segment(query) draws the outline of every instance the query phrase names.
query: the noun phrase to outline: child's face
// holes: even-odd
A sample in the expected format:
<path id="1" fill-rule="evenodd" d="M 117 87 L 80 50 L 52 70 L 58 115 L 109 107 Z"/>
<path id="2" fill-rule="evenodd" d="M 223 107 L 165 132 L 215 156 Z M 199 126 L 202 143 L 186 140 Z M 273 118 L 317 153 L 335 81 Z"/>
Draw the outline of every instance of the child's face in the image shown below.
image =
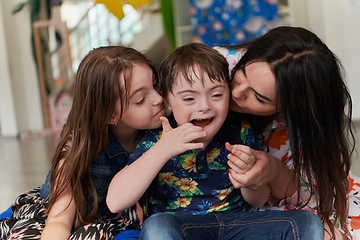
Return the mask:
<path id="1" fill-rule="evenodd" d="M 205 71 L 203 74 L 203 83 L 197 76 L 201 77 L 201 75 L 198 68 L 194 68 L 196 74 L 192 73 L 192 79 L 196 81 L 191 85 L 184 79 L 182 75 L 178 75 L 172 89 L 173 94 L 169 93 L 166 100 L 168 106 L 172 111 L 176 121 L 179 126 L 186 123 L 193 123 L 194 125 L 202 127 L 207 133 L 206 137 L 197 140 L 199 142 L 203 142 L 206 146 L 214 137 L 221 127 L 226 118 L 228 112 L 230 92 L 227 84 L 224 82 L 211 81 Z"/>
<path id="2" fill-rule="evenodd" d="M 129 99 L 129 104 L 128 108 L 124 111 L 120 120 L 118 123 L 118 126 L 123 128 L 144 129 L 150 129 L 157 128 L 161 126 L 161 122 L 159 119 L 160 116 L 165 116 L 165 113 L 163 105 L 163 99 L 154 88 L 153 73 L 149 66 L 143 65 L 134 65 L 132 75 L 130 86 Z M 116 108 L 120 114 L 120 101 Z"/>

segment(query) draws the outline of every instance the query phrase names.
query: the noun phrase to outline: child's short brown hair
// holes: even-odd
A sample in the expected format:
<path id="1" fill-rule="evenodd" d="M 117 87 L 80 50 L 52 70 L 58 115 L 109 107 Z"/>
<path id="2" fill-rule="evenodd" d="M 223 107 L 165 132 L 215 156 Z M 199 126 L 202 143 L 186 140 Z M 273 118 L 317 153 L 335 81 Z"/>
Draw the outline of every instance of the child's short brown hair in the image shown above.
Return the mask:
<path id="1" fill-rule="evenodd" d="M 226 60 L 222 55 L 212 48 L 206 45 L 198 43 L 191 43 L 174 49 L 163 61 L 160 66 L 159 74 L 161 90 L 165 99 L 168 95 L 168 93 L 172 93 L 172 87 L 176 79 L 179 74 L 183 76 L 187 82 L 191 85 L 194 81 L 191 76 L 191 73 L 196 74 L 194 67 L 198 67 L 202 75 L 205 71 L 211 80 L 220 82 L 223 81 L 230 87 L 230 82 L 228 72 L 228 64 Z M 196 76 L 202 80 L 203 76 Z"/>

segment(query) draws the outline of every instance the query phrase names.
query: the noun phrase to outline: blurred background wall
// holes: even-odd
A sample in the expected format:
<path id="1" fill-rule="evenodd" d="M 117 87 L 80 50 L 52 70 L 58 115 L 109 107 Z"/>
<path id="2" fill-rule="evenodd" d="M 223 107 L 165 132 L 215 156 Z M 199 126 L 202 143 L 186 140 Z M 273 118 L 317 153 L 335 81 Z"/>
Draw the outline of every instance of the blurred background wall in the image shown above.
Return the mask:
<path id="1" fill-rule="evenodd" d="M 40 75 L 38 62 L 34 60 L 36 55 L 33 39 L 33 30 L 34 14 L 29 2 L 22 0 L 0 1 L 0 122 L 1 136 L 17 136 L 24 132 L 42 132 L 50 129 L 61 130 L 62 120 L 50 118 L 52 111 L 61 111 L 54 105 L 62 101 L 64 114 L 63 118 L 66 118 L 66 106 L 70 100 L 62 93 L 67 92 L 71 96 L 71 82 L 77 66 L 84 54 L 91 49 L 102 45 L 117 44 L 127 45 L 139 50 L 145 50 L 152 59 L 158 63 L 174 47 L 194 41 L 199 41 L 199 15 L 210 14 L 210 7 L 214 0 L 191 0 L 133 1 L 134 4 L 125 6 L 119 11 L 118 7 L 114 9 L 113 1 L 101 0 L 105 5 L 89 0 L 57 1 L 51 0 L 37 1 L 49 4 L 40 6 L 38 20 L 51 20 L 53 24 L 46 25 L 45 36 L 40 36 L 40 44 L 47 43 L 46 48 L 41 49 L 45 68 Z M 348 84 L 352 95 L 354 108 L 353 115 L 356 125 L 360 117 L 360 80 L 360 43 L 360 0 L 268 0 L 263 2 L 276 5 L 280 21 L 275 25 L 283 25 L 301 26 L 313 31 L 338 55 L 346 70 Z M 227 0 L 223 1 L 236 7 L 242 7 L 241 3 L 254 1 Z M 65 22 L 68 31 L 66 36 L 58 23 Z M 66 58 L 67 54 L 71 57 L 70 63 L 62 63 L 61 58 Z M 45 16 L 48 10 L 52 11 L 48 19 L 41 17 L 41 11 Z M 260 29 L 261 21 L 249 26 Z M 15 13 L 12 13 L 23 3 L 28 3 Z M 67 42 L 67 49 L 59 50 Z M 45 100 L 49 106 L 43 105 Z M 115 17 L 124 14 L 122 18 Z M 229 32 L 223 32 L 224 37 Z M 45 28 L 42 24 L 39 29 Z"/>

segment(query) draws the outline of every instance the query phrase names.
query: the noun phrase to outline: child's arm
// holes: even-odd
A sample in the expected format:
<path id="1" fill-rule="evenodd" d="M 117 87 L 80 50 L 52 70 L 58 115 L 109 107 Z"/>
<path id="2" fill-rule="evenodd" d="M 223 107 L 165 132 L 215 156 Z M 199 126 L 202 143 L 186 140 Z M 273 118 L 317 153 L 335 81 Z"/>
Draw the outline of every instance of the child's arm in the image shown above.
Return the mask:
<path id="1" fill-rule="evenodd" d="M 232 145 L 228 143 L 225 143 L 225 148 L 226 146 L 227 150 L 231 152 L 227 157 L 228 157 L 229 161 L 227 162 L 231 169 L 238 173 L 245 173 L 249 170 L 251 169 L 254 164 L 256 159 L 253 151 L 254 150 L 249 147 L 245 145 Z"/>
<path id="2" fill-rule="evenodd" d="M 133 163 L 127 166 L 117 173 L 110 183 L 106 200 L 109 208 L 112 212 L 120 212 L 128 208 L 137 202 L 149 186 L 158 173 L 167 161 L 173 157 L 182 153 L 188 150 L 195 149 L 203 147 L 203 143 L 192 143 L 192 141 L 205 136 L 206 132 L 200 127 L 195 126 L 191 123 L 187 123 L 174 129 L 171 128 L 166 117 L 161 117 L 163 128 L 161 139 L 145 153 Z"/>
<path id="3" fill-rule="evenodd" d="M 269 186 L 268 185 L 264 185 L 257 190 L 253 190 L 249 188 L 245 187 L 244 188 L 240 188 L 242 195 L 247 203 L 248 203 L 255 208 L 259 208 L 263 206 L 268 200 L 270 195 L 271 190 Z"/>
<path id="4" fill-rule="evenodd" d="M 228 165 L 232 168 L 229 171 L 229 177 L 232 183 L 236 183 L 232 176 L 232 171 L 234 171 L 238 174 L 244 174 L 251 169 L 255 162 L 255 156 L 252 149 L 247 146 L 243 145 L 232 145 L 226 142 L 226 148 L 231 152 L 228 156 Z M 267 201 L 269 197 L 271 190 L 268 185 L 263 185 L 258 189 L 254 190 L 246 187 L 242 187 L 240 188 L 242 195 L 246 201 L 246 202 L 256 208 L 263 206 Z"/>
<path id="5" fill-rule="evenodd" d="M 56 200 L 47 217 L 46 224 L 41 236 L 41 240 L 54 239 L 67 239 L 71 236 L 71 231 L 75 216 L 76 208 L 74 201 L 71 200 L 71 189 L 69 186 Z"/>

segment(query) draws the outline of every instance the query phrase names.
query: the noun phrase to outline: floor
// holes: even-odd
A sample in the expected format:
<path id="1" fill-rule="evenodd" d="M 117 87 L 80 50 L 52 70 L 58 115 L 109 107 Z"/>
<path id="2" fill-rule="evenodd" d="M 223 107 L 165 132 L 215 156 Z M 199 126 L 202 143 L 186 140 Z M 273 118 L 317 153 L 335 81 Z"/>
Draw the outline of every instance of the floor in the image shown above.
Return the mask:
<path id="1" fill-rule="evenodd" d="M 12 204 L 14 200 L 19 194 L 23 193 L 43 184 L 51 165 L 51 158 L 55 149 L 57 141 L 57 137 L 49 135 L 47 136 L 37 137 L 20 141 L 19 138 L 4 138 L 0 137 L 0 187 L 1 191 L 0 204 L 0 212 L 4 211 Z"/>
<path id="2" fill-rule="evenodd" d="M 19 194 L 23 193 L 43 184 L 51 165 L 51 158 L 54 152 L 58 138 L 52 135 L 46 135 L 44 136 L 37 136 L 28 138 L 24 140 L 19 140 L 19 138 L 8 138 L 0 137 L 0 187 L 1 191 L 0 204 L 0 212 L 5 211 Z M 355 152 L 353 161 L 352 172 L 360 177 L 360 156 Z M 355 122 L 355 126 L 358 132 L 360 132 L 360 122 Z M 360 137 L 357 137 L 357 142 L 360 143 Z M 359 143 L 357 149 L 359 149 Z"/>

